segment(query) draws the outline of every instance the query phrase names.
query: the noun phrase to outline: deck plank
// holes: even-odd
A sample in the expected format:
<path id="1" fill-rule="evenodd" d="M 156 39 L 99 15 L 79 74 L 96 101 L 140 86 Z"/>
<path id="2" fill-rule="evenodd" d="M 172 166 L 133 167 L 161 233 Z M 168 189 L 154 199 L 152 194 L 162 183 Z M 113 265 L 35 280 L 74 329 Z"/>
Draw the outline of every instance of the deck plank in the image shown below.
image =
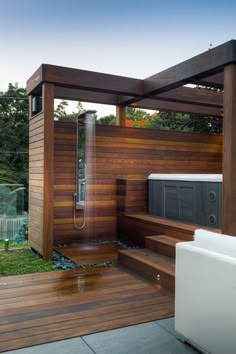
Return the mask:
<path id="1" fill-rule="evenodd" d="M 66 257 L 70 259 L 76 263 L 82 265 L 91 263 L 91 258 L 93 263 L 112 262 L 117 261 L 117 251 L 123 247 L 114 244 L 82 244 L 74 246 L 59 247 L 55 247 L 55 251 L 62 253 Z"/>
<path id="2" fill-rule="evenodd" d="M 119 266 L 110 266 L 110 267 L 71 271 L 62 271 L 21 276 L 0 278 L 0 352 L 66 339 L 121 327 L 169 317 L 174 315 L 174 297 L 172 293 Z"/>

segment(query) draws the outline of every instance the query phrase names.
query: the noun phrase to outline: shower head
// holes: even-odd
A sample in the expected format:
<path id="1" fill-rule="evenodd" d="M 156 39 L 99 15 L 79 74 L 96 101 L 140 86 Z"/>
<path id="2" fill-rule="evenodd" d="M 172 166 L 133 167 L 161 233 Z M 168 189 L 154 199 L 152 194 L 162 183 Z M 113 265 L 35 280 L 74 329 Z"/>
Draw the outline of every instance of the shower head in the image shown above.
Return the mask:
<path id="1" fill-rule="evenodd" d="M 83 125 L 87 122 L 86 121 L 87 116 L 92 115 L 94 115 L 95 118 L 96 110 L 88 110 L 86 111 L 85 111 L 82 113 L 78 115 L 77 119 L 78 125 Z"/>
<path id="2" fill-rule="evenodd" d="M 78 125 L 84 125 L 86 121 L 86 112 L 82 112 L 84 113 L 79 114 L 77 118 Z"/>

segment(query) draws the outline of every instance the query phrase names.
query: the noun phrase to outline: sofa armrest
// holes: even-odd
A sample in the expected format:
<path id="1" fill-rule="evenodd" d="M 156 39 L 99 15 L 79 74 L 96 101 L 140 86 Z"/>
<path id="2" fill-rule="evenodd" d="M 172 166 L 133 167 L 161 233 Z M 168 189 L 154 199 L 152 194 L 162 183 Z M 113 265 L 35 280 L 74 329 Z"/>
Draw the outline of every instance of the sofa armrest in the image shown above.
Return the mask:
<path id="1" fill-rule="evenodd" d="M 209 231 L 207 230 L 200 229 L 196 229 L 194 233 L 195 245 L 196 246 L 202 248 L 219 253 L 233 257 L 236 257 L 236 237 Z"/>
<path id="2" fill-rule="evenodd" d="M 196 247 L 193 242 L 178 243 L 176 249 L 176 297 L 175 299 L 176 331 L 192 342 L 197 343 L 201 347 L 210 349 L 209 351 L 215 353 L 223 353 L 225 348 L 230 348 L 226 353 L 231 353 L 231 348 L 232 338 L 235 338 L 236 318 L 236 309 L 235 305 L 236 293 L 236 259 L 232 257 Z M 235 339 L 233 343 L 235 351 Z"/>

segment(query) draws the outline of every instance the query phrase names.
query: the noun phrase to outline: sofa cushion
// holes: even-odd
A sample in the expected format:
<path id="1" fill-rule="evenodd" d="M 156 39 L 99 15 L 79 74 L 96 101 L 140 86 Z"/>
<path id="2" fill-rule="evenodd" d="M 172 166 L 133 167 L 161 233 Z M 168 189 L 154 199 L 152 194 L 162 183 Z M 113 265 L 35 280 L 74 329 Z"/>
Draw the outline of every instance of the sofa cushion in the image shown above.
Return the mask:
<path id="1" fill-rule="evenodd" d="M 206 249 L 236 258 L 236 237 L 217 233 L 200 229 L 196 229 L 194 235 L 194 240 L 195 238 L 194 244 L 195 246 Z"/>

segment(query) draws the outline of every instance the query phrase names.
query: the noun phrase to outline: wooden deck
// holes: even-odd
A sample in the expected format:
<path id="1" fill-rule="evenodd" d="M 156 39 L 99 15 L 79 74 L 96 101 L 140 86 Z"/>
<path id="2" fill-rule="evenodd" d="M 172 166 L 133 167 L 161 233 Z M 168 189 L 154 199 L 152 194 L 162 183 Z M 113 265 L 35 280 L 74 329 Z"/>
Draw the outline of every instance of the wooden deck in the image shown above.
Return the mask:
<path id="1" fill-rule="evenodd" d="M 173 316 L 174 312 L 174 295 L 158 285 L 154 284 L 119 266 L 106 267 L 94 268 L 87 270 L 58 271 L 50 273 L 46 273 L 0 278 L 0 352 L 41 344 L 98 332 Z"/>
<path id="2" fill-rule="evenodd" d="M 73 246 L 57 247 L 53 248 L 58 252 L 64 254 L 64 256 L 68 258 L 78 265 L 91 264 L 95 264 L 105 262 L 112 262 L 117 261 L 118 257 L 118 251 L 121 247 L 115 244 L 93 244 L 81 244 Z"/>
<path id="3" fill-rule="evenodd" d="M 141 245 L 143 248 L 145 245 L 145 236 L 163 235 L 167 235 L 179 239 L 183 241 L 192 241 L 193 239 L 194 232 L 196 229 L 203 228 L 210 231 L 215 232 L 221 233 L 221 229 L 211 228 L 204 226 L 196 225 L 173 220 L 161 217 L 156 216 L 152 216 L 146 213 L 144 214 L 137 214 L 120 216 L 118 219 L 118 227 L 119 237 L 126 242 L 131 242 Z"/>

